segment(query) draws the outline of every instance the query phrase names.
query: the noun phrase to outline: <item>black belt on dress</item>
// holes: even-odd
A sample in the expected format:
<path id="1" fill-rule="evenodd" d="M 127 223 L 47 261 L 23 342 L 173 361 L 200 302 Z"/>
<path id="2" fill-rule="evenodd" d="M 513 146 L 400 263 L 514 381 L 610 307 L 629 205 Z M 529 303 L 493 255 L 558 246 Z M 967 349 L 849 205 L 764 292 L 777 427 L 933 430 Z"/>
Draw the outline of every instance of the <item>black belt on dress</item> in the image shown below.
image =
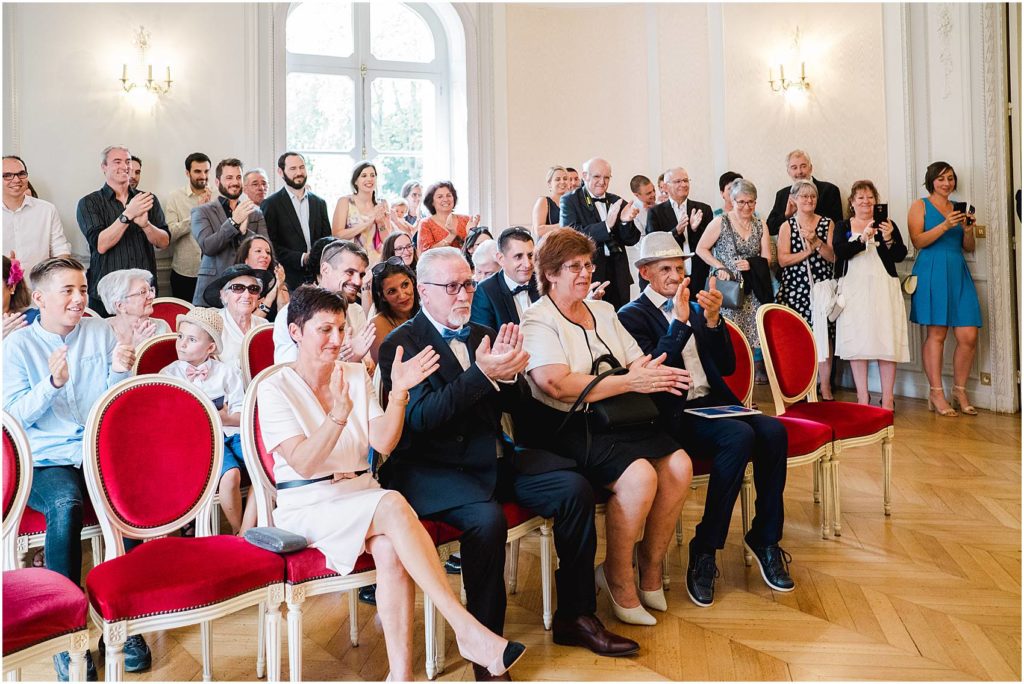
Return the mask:
<path id="1" fill-rule="evenodd" d="M 320 482 L 334 479 L 334 474 L 318 478 L 303 480 L 294 480 L 275 483 L 276 490 L 281 490 L 300 487 Z M 369 472 L 368 468 L 367 470 L 352 472 L 353 478 L 345 478 L 348 479 L 353 479 Z"/>

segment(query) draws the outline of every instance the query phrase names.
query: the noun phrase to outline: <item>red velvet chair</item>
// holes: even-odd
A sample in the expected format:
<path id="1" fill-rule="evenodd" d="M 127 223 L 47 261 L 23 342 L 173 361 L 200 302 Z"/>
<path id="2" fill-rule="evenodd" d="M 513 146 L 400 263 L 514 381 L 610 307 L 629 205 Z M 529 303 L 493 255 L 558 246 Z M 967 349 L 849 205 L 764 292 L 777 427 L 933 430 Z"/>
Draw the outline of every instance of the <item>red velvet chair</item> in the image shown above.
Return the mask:
<path id="1" fill-rule="evenodd" d="M 101 316 L 94 310 L 88 307 L 85 307 L 83 317 L 92 317 L 101 318 Z"/>
<path id="2" fill-rule="evenodd" d="M 176 317 L 180 314 L 186 314 L 193 308 L 192 304 L 183 300 L 173 297 L 158 297 L 153 300 L 153 312 L 151 317 L 165 321 L 169 326 L 172 331 L 176 331 Z"/>
<path id="3" fill-rule="evenodd" d="M 842 449 L 881 442 L 883 459 L 883 509 L 886 516 L 891 514 L 891 477 L 892 443 L 894 437 L 893 412 L 877 407 L 847 402 L 819 402 L 817 396 L 817 358 L 811 328 L 803 318 L 790 308 L 776 304 L 764 304 L 757 311 L 758 331 L 777 415 L 811 421 L 828 426 L 832 431 L 832 455 L 826 477 L 822 482 L 826 489 L 826 508 L 830 508 L 833 535 L 841 536 L 841 517 L 839 475 L 839 458 Z M 827 537 L 827 523 L 823 533 Z"/>
<path id="4" fill-rule="evenodd" d="M 86 577 L 92 618 L 103 630 L 106 646 L 106 681 L 120 681 L 123 676 L 123 645 L 128 636 L 200 623 L 204 681 L 212 679 L 212 620 L 252 606 L 270 605 L 263 625 L 271 681 L 280 667 L 280 604 L 283 599 L 284 561 L 279 555 L 262 550 L 235 536 L 210 535 L 210 513 L 223 455 L 223 434 L 212 403 L 188 382 L 164 376 L 138 376 L 115 385 L 97 401 L 87 420 L 83 445 L 83 464 L 86 483 L 103 529 L 107 556 Z M 196 538 L 167 537 L 195 518 Z M 124 552 L 124 536 L 146 541 L 128 554 Z M 261 638 L 258 653 L 264 652 Z"/>
<path id="5" fill-rule="evenodd" d="M 243 339 L 240 357 L 240 364 L 244 384 L 248 386 L 252 379 L 266 369 L 274 365 L 274 355 L 273 326 L 261 326 L 250 329 Z"/>
<path id="6" fill-rule="evenodd" d="M 37 662 L 42 658 L 68 650 L 70 657 L 69 680 L 86 681 L 85 655 L 89 644 L 87 625 L 87 600 L 81 589 L 67 578 L 53 571 L 41 568 L 8 570 L 2 573 L 2 633 L 3 673 L 8 679 L 19 680 L 21 666 Z M 33 468 L 27 438 L 17 421 L 5 412 L 3 416 L 3 472 L 2 479 L 3 501 L 2 535 L 5 568 L 13 565 L 14 543 L 21 515 L 25 509 L 31 487 Z"/>
<path id="7" fill-rule="evenodd" d="M 150 338 L 139 345 L 136 351 L 136 358 L 133 369 L 134 375 L 157 374 L 166 366 L 178 360 L 176 348 L 177 338 L 177 333 L 168 333 Z"/>

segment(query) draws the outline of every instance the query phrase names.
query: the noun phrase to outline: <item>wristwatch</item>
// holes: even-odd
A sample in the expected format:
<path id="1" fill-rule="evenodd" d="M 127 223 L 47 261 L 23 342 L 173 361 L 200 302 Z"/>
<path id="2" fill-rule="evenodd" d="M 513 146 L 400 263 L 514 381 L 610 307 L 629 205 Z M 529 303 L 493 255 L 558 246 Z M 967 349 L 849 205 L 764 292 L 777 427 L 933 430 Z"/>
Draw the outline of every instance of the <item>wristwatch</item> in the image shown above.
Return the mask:
<path id="1" fill-rule="evenodd" d="M 228 220 L 229 222 L 235 229 L 239 229 L 241 224 L 236 222 L 233 218 L 232 216 L 228 216 Z"/>
<path id="2" fill-rule="evenodd" d="M 258 309 L 263 312 L 263 313 L 268 314 L 271 312 L 271 308 L 267 306 L 261 302 L 258 306 Z"/>
<path id="3" fill-rule="evenodd" d="M 127 217 L 125 213 L 121 213 L 118 217 L 118 221 L 122 223 L 127 225 L 127 224 L 131 223 L 131 220 Z"/>

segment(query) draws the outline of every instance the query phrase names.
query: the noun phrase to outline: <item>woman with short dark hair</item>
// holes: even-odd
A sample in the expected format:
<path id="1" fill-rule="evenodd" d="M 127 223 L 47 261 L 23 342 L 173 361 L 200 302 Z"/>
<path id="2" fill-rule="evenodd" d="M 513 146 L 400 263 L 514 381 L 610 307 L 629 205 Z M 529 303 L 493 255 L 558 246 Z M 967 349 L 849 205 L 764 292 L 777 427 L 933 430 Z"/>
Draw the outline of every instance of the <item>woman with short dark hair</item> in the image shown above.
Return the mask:
<path id="1" fill-rule="evenodd" d="M 424 194 L 423 203 L 431 216 L 421 220 L 417 230 L 417 240 L 420 253 L 437 246 L 449 246 L 461 248 L 469 230 L 479 225 L 480 218 L 478 214 L 471 217 L 453 213 L 457 202 L 457 193 L 452 181 L 441 181 L 431 185 Z"/>

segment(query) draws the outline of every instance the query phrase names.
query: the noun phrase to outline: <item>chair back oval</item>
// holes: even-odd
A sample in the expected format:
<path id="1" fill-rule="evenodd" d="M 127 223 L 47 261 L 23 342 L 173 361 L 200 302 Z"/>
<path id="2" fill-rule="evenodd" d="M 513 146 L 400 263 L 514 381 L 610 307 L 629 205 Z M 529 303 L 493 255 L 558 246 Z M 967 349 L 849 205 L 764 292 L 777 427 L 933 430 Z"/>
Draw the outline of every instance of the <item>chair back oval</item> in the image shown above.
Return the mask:
<path id="1" fill-rule="evenodd" d="M 243 381 L 247 387 L 254 377 L 266 369 L 274 365 L 274 356 L 273 325 L 263 325 L 250 329 L 243 339 L 240 357 L 240 365 L 243 377 Z"/>
<path id="2" fill-rule="evenodd" d="M 33 475 L 31 453 L 27 437 L 19 422 L 7 412 L 3 412 L 3 464 L 2 481 L 3 501 L 2 530 L 4 555 L 2 567 L 6 570 L 15 568 L 15 550 L 18 527 L 28 501 Z"/>
<path id="3" fill-rule="evenodd" d="M 168 333 L 155 336 L 141 343 L 136 351 L 136 357 L 133 369 L 134 375 L 153 374 L 159 373 L 163 368 L 177 360 L 177 353 L 176 349 L 177 333 Z"/>
<path id="4" fill-rule="evenodd" d="M 747 407 L 751 405 L 754 382 L 754 370 L 752 349 L 745 335 L 737 325 L 723 316 L 721 320 L 725 322 L 735 356 L 735 368 L 733 373 L 723 378 L 726 384 L 736 397 Z"/>
<path id="5" fill-rule="evenodd" d="M 83 317 L 88 317 L 103 318 L 96 311 L 88 307 L 84 307 Z"/>
<path id="6" fill-rule="evenodd" d="M 169 326 L 172 331 L 176 330 L 176 315 L 188 313 L 193 307 L 189 302 L 173 297 L 158 297 L 153 300 L 153 312 L 151 317 L 165 321 Z"/>
<path id="7" fill-rule="evenodd" d="M 125 380 L 108 390 L 96 403 L 86 424 L 83 445 L 83 464 L 86 482 L 109 547 L 121 550 L 123 536 L 144 540 L 177 531 L 186 521 L 196 519 L 198 537 L 211 534 L 209 513 L 220 472 L 224 448 L 221 422 L 211 401 L 190 383 L 174 377 L 144 375 Z"/>
<path id="8" fill-rule="evenodd" d="M 812 330 L 802 316 L 788 307 L 777 304 L 764 304 L 757 310 L 757 328 L 765 363 L 778 413 L 783 413 L 786 405 L 796 402 L 808 395 L 809 401 L 817 401 L 815 389 L 818 367 L 816 350 Z"/>
<path id="9" fill-rule="evenodd" d="M 253 493 L 257 498 L 258 525 L 273 525 L 273 512 L 276 488 L 275 484 L 273 454 L 267 449 L 263 440 L 259 419 L 257 392 L 261 383 L 284 368 L 285 364 L 278 364 L 265 369 L 258 374 L 247 387 L 241 414 L 240 436 L 244 461 L 252 483 Z"/>

